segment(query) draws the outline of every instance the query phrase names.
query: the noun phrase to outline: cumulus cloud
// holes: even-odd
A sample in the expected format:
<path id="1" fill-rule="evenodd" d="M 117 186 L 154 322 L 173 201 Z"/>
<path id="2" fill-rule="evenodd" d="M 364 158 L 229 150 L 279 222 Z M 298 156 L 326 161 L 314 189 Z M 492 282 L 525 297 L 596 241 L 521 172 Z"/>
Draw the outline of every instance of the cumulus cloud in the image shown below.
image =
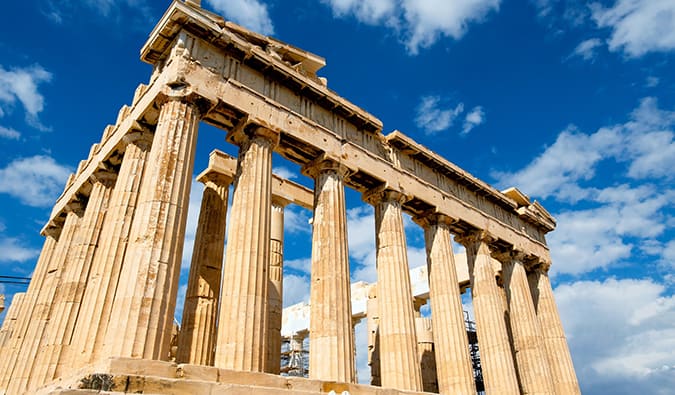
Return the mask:
<path id="1" fill-rule="evenodd" d="M 298 176 L 296 173 L 285 167 L 281 166 L 277 167 L 274 167 L 272 170 L 273 174 L 277 175 L 282 178 L 292 180 L 292 179 L 296 179 Z"/>
<path id="2" fill-rule="evenodd" d="M 555 291 L 562 321 L 564 322 L 569 344 L 583 393 L 635 394 L 639 393 L 668 394 L 675 384 L 675 356 L 672 352 L 675 347 L 675 296 L 666 292 L 665 285 L 646 279 L 610 279 L 602 281 L 580 281 L 558 286 Z"/>
<path id="3" fill-rule="evenodd" d="M 15 107 L 17 102 L 21 103 L 25 113 L 25 117 L 28 124 L 41 130 L 48 129 L 39 122 L 39 114 L 43 111 L 45 101 L 43 95 L 37 90 L 40 84 L 51 81 L 52 74 L 39 65 L 35 65 L 22 68 L 14 68 L 6 69 L 0 64 L 0 117 L 9 112 Z"/>
<path id="4" fill-rule="evenodd" d="M 458 40 L 466 33 L 470 24 L 483 22 L 490 12 L 499 10 L 500 0 L 456 0 L 451 2 L 440 0 L 419 1 L 415 0 L 366 0 L 362 1 L 352 0 L 322 0 L 322 2 L 330 6 L 335 16 L 341 18 L 352 16 L 362 23 L 373 25 L 381 25 L 391 28 L 400 35 L 410 54 L 417 54 L 421 49 L 430 47 L 442 38 L 448 37 Z"/>
<path id="5" fill-rule="evenodd" d="M 12 140 L 18 140 L 21 135 L 20 132 L 19 132 L 12 128 L 8 128 L 1 126 L 0 127 L 0 137 Z"/>
<path id="6" fill-rule="evenodd" d="M 621 52 L 630 57 L 639 57 L 650 52 L 667 52 L 675 49 L 675 2 L 668 0 L 617 0 L 612 6 L 606 7 L 598 3 L 594 3 L 590 6 L 592 11 L 592 17 L 599 28 L 608 28 L 612 31 L 608 41 L 609 50 L 617 52 Z"/>
<path id="7" fill-rule="evenodd" d="M 70 173 L 70 169 L 64 165 L 58 164 L 52 157 L 41 155 L 17 159 L 11 162 L 4 168 L 0 168 L 0 193 L 6 193 L 16 198 L 24 204 L 35 207 L 47 207 L 53 204 L 55 200 L 59 195 Z"/>
<path id="8" fill-rule="evenodd" d="M 0 241 L 0 251 L 3 251 L 0 255 L 0 262 L 25 262 L 39 255 L 40 251 L 26 246 L 17 238 L 2 238 Z"/>
<path id="9" fill-rule="evenodd" d="M 204 189 L 204 185 L 193 178 L 191 186 L 185 234 L 184 241 L 184 245 L 181 266 L 182 270 L 190 267 L 196 234 L 202 199 Z"/>
<path id="10" fill-rule="evenodd" d="M 283 307 L 287 307 L 302 302 L 309 302 L 310 284 L 308 277 L 291 274 L 285 274 L 283 281 Z"/>
<path id="11" fill-rule="evenodd" d="M 423 96 L 416 110 L 415 124 L 420 128 L 428 135 L 433 135 L 450 128 L 455 120 L 464 110 L 464 104 L 460 103 L 453 108 L 449 107 L 443 105 L 443 101 L 440 96 Z"/>
<path id="12" fill-rule="evenodd" d="M 662 240 L 668 232 L 675 192 L 670 181 L 675 177 L 671 170 L 675 165 L 675 112 L 660 109 L 655 98 L 644 98 L 625 123 L 599 128 L 595 133 L 584 133 L 571 126 L 560 133 L 555 142 L 523 169 L 513 172 L 494 172 L 502 187 L 516 185 L 526 193 L 536 197 L 555 200 L 562 205 L 556 214 L 559 228 L 548 236 L 553 258 L 557 263 L 551 271 L 577 275 L 622 262 L 626 264 L 637 249 L 651 255 L 657 255 L 658 246 L 666 243 Z M 610 180 L 603 174 L 595 174 L 609 162 L 615 169 Z"/>
<path id="13" fill-rule="evenodd" d="M 481 106 L 476 106 L 467 114 L 464 121 L 463 128 L 461 134 L 464 135 L 468 134 L 472 129 L 484 123 L 486 119 L 486 114 Z"/>
<path id="14" fill-rule="evenodd" d="M 592 38 L 584 41 L 577 45 L 577 46 L 569 57 L 575 56 L 579 57 L 586 61 L 593 61 L 595 58 L 597 53 L 597 49 L 602 46 L 602 41 L 597 38 Z"/>
<path id="15" fill-rule="evenodd" d="M 266 35 L 270 35 L 274 33 L 274 27 L 268 12 L 267 5 L 257 0 L 207 0 L 207 3 L 213 7 L 215 11 L 222 13 L 225 18 L 233 21 L 247 28 L 259 33 Z"/>

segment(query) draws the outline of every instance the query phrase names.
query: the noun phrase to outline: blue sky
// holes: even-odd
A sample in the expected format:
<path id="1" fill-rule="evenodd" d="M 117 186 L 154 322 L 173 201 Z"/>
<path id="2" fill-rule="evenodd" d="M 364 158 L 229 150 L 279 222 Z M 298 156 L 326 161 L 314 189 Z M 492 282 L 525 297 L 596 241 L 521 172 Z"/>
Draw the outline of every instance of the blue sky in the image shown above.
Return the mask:
<path id="1" fill-rule="evenodd" d="M 514 185 L 543 204 L 558 219 L 558 229 L 548 236 L 554 262 L 551 275 L 584 394 L 667 394 L 675 384 L 675 230 L 675 175 L 675 2 L 671 0 L 615 0 L 596 2 L 569 0 L 426 0 L 325 0 L 319 1 L 203 0 L 204 6 L 244 25 L 325 57 L 328 65 L 318 72 L 333 90 L 383 120 L 385 134 L 397 128 L 482 179 L 500 188 Z M 30 275 L 43 240 L 38 234 L 69 174 L 100 138 L 106 124 L 115 122 L 119 107 L 130 102 L 136 85 L 149 79 L 150 67 L 137 59 L 140 47 L 169 2 L 144 0 L 29 0 L 5 2 L 0 24 L 0 275 Z M 307 299 L 310 247 L 309 212 L 289 206 L 286 227 L 286 305 Z M 373 213 L 352 191 L 348 194 L 351 273 L 355 280 L 374 281 Z M 195 172 L 205 168 L 208 152 L 214 148 L 237 152 L 223 141 L 224 132 L 203 126 L 200 131 Z M 422 230 L 407 220 L 411 266 L 424 264 Z M 194 183 L 183 266 L 187 270 L 201 191 Z M 297 174 L 297 167 L 275 157 L 275 170 L 311 187 L 311 181 Z M 24 288 L 0 283 L 8 297 Z"/>

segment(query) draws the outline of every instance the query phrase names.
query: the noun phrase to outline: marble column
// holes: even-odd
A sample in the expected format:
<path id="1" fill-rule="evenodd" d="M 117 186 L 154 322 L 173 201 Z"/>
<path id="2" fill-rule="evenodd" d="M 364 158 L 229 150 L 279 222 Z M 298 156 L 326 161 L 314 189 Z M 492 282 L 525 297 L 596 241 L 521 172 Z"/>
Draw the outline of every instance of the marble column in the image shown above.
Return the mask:
<path id="1" fill-rule="evenodd" d="M 380 363 L 379 349 L 380 345 L 379 338 L 379 311 L 376 285 L 374 285 L 369 293 L 367 303 L 367 318 L 368 340 L 368 364 L 370 368 L 371 375 L 370 384 L 374 386 L 381 386 Z"/>
<path id="2" fill-rule="evenodd" d="M 548 362 L 543 342 L 542 332 L 536 314 L 528 283 L 522 255 L 517 253 L 508 253 L 501 256 L 504 284 L 508 305 L 511 330 L 512 334 L 516 366 L 523 394 L 555 394 Z"/>
<path id="3" fill-rule="evenodd" d="M 46 235 L 42 250 L 37 262 L 29 285 L 22 303 L 12 335 L 0 352 L 3 356 L 0 360 L 0 393 L 8 388 L 10 377 L 14 374 L 18 373 L 17 366 L 19 363 L 19 357 L 25 353 L 23 346 L 31 339 L 26 337 L 28 331 L 31 325 L 35 323 L 32 318 L 36 317 L 35 309 L 40 291 L 47 276 L 50 261 L 54 254 L 61 231 L 60 227 L 54 231 Z"/>
<path id="4" fill-rule="evenodd" d="M 266 362 L 267 322 L 267 304 L 269 277 L 271 220 L 272 154 L 279 138 L 278 134 L 268 129 L 251 125 L 254 128 L 246 133 L 242 130 L 236 131 L 229 137 L 240 146 L 228 233 L 225 263 L 223 273 L 221 301 L 216 352 L 214 366 L 223 368 L 244 371 L 263 372 Z"/>
<path id="5" fill-rule="evenodd" d="M 123 137 L 126 146 L 116 183 L 111 196 L 101 235 L 101 240 L 95 254 L 86 290 L 81 305 L 81 315 L 88 318 L 77 322 L 73 338 L 71 366 L 76 369 L 109 355 L 104 352 L 104 338 L 109 320 L 127 245 L 147 158 L 152 142 L 153 134 L 147 131 L 136 130 Z"/>
<path id="6" fill-rule="evenodd" d="M 354 350 L 354 342 L 351 319 L 352 310 L 351 306 L 346 208 L 343 179 L 347 172 L 347 168 L 333 161 L 320 159 L 305 167 L 304 172 L 315 179 L 312 243 L 311 281 L 310 296 L 310 333 L 309 374 L 312 379 L 343 382 L 355 382 Z"/>
<path id="7" fill-rule="evenodd" d="M 268 321 L 267 336 L 266 365 L 265 370 L 267 373 L 280 374 L 281 352 L 281 335 L 283 300 L 283 253 L 284 231 L 284 213 L 285 207 L 289 202 L 283 199 L 273 196 L 271 208 L 270 253 L 270 266 L 268 290 L 268 305 L 267 316 Z"/>
<path id="8" fill-rule="evenodd" d="M 376 258 L 378 281 L 378 303 L 380 315 L 379 329 L 380 370 L 382 387 L 414 391 L 422 391 L 422 381 L 417 348 L 417 339 L 415 331 L 413 302 L 409 272 L 406 241 L 402 215 L 402 203 L 405 199 L 404 195 L 398 191 L 377 189 L 366 194 L 363 199 L 375 206 L 376 243 Z"/>
<path id="9" fill-rule="evenodd" d="M 2 351 L 1 355 L 5 355 L 5 346 L 9 341 L 13 334 L 25 295 L 25 293 L 21 292 L 19 293 L 15 293 L 5 315 L 4 321 L 0 330 L 0 351 Z"/>
<path id="10" fill-rule="evenodd" d="M 482 370 L 487 394 L 520 394 L 504 313 L 504 303 L 501 289 L 497 283 L 495 270 L 488 245 L 489 237 L 483 232 L 478 232 L 456 239 L 466 247 L 473 302 Z"/>
<path id="11" fill-rule="evenodd" d="M 111 192 L 116 179 L 116 174 L 102 171 L 91 176 L 92 187 L 80 225 L 73 238 L 70 247 L 51 307 L 50 318 L 45 330 L 42 343 L 36 361 L 36 366 L 31 376 L 29 387 L 35 388 L 56 378 L 69 365 L 63 363 L 67 360 L 65 349 L 71 344 L 72 336 L 94 255 L 97 247 Z"/>
<path id="12" fill-rule="evenodd" d="M 105 339 L 105 354 L 112 356 L 164 360 L 168 359 L 179 277 L 193 168 L 198 126 L 200 114 L 196 105 L 183 96 L 168 97 L 161 103 L 159 117 L 151 149 L 147 159 L 149 164 L 144 173 L 128 244 Z"/>
<path id="13" fill-rule="evenodd" d="M 556 395 L 577 395 L 581 393 L 561 321 L 548 275 L 548 268 L 541 267 L 528 274 L 528 280 L 537 316 L 542 332 L 544 346 L 550 369 Z"/>
<path id="14" fill-rule="evenodd" d="M 427 317 L 415 317 L 416 331 L 418 341 L 418 354 L 420 359 L 420 363 L 423 387 L 424 392 L 439 393 L 439 387 L 437 371 L 437 359 L 435 349 L 432 325 L 432 319 Z"/>
<path id="15" fill-rule="evenodd" d="M 452 247 L 452 240 L 449 226 L 452 220 L 445 215 L 433 214 L 416 220 L 424 227 L 429 279 L 430 298 L 433 330 L 435 335 L 436 365 L 438 372 L 438 388 L 441 394 L 472 394 L 476 392 L 465 324 L 463 309 Z"/>
<path id="16" fill-rule="evenodd" d="M 58 242 L 48 265 L 41 288 L 39 291 L 33 313 L 30 317 L 30 323 L 27 329 L 25 339 L 19 352 L 19 356 L 14 365 L 14 371 L 8 385 L 8 393 L 13 394 L 23 393 L 27 390 L 29 380 L 33 371 L 45 328 L 50 318 L 50 310 L 58 284 L 62 275 L 67 256 L 74 236 L 79 228 L 83 213 L 83 208 L 80 202 L 72 202 L 66 206 L 66 218 Z"/>
<path id="17" fill-rule="evenodd" d="M 184 305 L 183 312 L 181 330 L 178 336 L 177 362 L 190 364 L 212 366 L 215 348 L 217 316 L 226 227 L 226 218 L 229 187 L 231 179 L 222 175 L 214 174 L 209 174 L 200 180 L 205 184 L 202 199 Z"/>

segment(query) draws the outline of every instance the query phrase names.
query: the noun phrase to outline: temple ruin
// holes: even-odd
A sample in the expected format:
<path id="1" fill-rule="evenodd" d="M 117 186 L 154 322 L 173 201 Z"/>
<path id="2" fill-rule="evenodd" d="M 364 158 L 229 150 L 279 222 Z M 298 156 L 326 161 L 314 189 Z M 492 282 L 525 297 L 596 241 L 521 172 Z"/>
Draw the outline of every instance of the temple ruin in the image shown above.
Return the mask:
<path id="1" fill-rule="evenodd" d="M 198 0 L 173 1 L 141 50 L 141 59 L 154 67 L 148 84 L 138 85 L 130 105 L 121 106 L 116 123 L 108 127 L 68 181 L 42 232 L 45 241 L 27 292 L 15 295 L 0 333 L 0 394 L 150 393 L 155 394 L 322 394 L 411 394 L 437 389 L 440 394 L 476 394 L 472 354 L 479 354 L 486 394 L 581 394 L 548 277 L 551 260 L 545 237 L 556 225 L 549 212 L 515 188 L 500 192 L 398 131 L 383 135 L 381 121 L 330 90 L 317 72 L 326 64 L 324 58 L 246 29 L 201 8 Z M 290 376 L 281 371 L 284 207 L 291 203 L 312 210 L 311 287 L 307 325 L 290 337 L 308 337 L 308 378 Z M 180 332 L 176 331 L 174 319 L 198 127 L 202 121 L 226 132 L 226 141 L 238 147 L 237 159 L 215 150 L 200 177 L 204 189 Z M 377 284 L 354 300 L 366 300 L 359 317 L 353 315 L 347 237 L 345 188 L 354 188 L 375 211 Z M 428 289 L 431 317 L 419 317 L 410 278 L 402 214 L 408 213 L 424 231 L 427 256 Z M 367 318 L 373 349 L 357 351 L 371 355 L 372 385 L 356 384 L 354 321 Z M 313 190 L 272 175 L 273 152 L 301 166 L 303 174 L 315 181 Z M 472 295 L 478 350 L 471 350 L 460 296 L 465 290 Z M 453 239 L 466 247 L 466 257 L 457 266 L 451 243 Z"/>

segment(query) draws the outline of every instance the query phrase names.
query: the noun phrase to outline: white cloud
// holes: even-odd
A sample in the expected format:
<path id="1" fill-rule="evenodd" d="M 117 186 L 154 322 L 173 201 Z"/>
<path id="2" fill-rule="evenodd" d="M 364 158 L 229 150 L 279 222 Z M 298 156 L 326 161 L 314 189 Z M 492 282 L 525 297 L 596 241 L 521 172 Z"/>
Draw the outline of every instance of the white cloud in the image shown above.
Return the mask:
<path id="1" fill-rule="evenodd" d="M 144 21 L 143 25 L 153 20 L 152 12 L 147 3 L 147 0 L 46 0 L 43 14 L 53 22 L 59 24 L 63 23 L 72 17 L 82 17 L 82 8 L 84 7 L 107 19 L 108 21 L 112 20 L 116 22 L 125 22 L 129 25 L 130 19 L 140 19 Z M 125 10 L 133 11 L 126 13 L 122 14 Z M 135 26 L 135 23 L 130 25 Z"/>
<path id="2" fill-rule="evenodd" d="M 0 193 L 6 193 L 16 198 L 26 205 L 37 207 L 47 207 L 52 205 L 61 192 L 70 173 L 70 169 L 64 165 L 58 164 L 52 157 L 41 155 L 31 157 L 16 159 L 0 170 Z"/>
<path id="3" fill-rule="evenodd" d="M 310 293 L 310 283 L 307 277 L 290 274 L 285 274 L 283 280 L 283 307 L 287 307 L 302 302 L 308 302 Z"/>
<path id="4" fill-rule="evenodd" d="M 0 137 L 9 139 L 14 140 L 18 140 L 21 135 L 20 132 L 16 131 L 15 129 L 3 127 L 4 126 L 0 126 Z M 2 116 L 1 112 L 0 116 Z"/>
<path id="5" fill-rule="evenodd" d="M 465 34 L 470 24 L 482 22 L 491 11 L 498 11 L 500 0 L 456 0 L 451 2 L 440 0 L 419 1 L 415 0 L 366 0 L 362 1 L 352 0 L 322 0 L 323 3 L 330 5 L 334 15 L 340 17 L 354 16 L 360 22 L 372 25 L 383 25 L 394 30 L 402 36 L 409 53 L 417 54 L 420 49 L 429 47 L 442 38 L 449 37 L 458 40 Z"/>
<path id="6" fill-rule="evenodd" d="M 311 258 L 300 258 L 296 259 L 284 260 L 284 267 L 293 269 L 306 274 L 309 274 L 311 269 Z"/>
<path id="7" fill-rule="evenodd" d="M 186 294 L 187 288 L 187 283 L 180 285 L 178 290 L 175 309 L 174 318 L 177 322 L 182 323 L 182 316 L 184 308 Z"/>
<path id="8" fill-rule="evenodd" d="M 415 124 L 420 128 L 428 135 L 433 135 L 441 131 L 446 130 L 452 125 L 455 118 L 461 114 L 464 110 L 464 103 L 459 103 L 454 109 L 442 107 L 442 101 L 440 96 L 423 96 L 416 110 Z"/>
<path id="9" fill-rule="evenodd" d="M 499 9 L 500 0 L 457 0 L 453 1 L 439 0 L 420 1 L 416 0 L 403 0 L 402 4 L 406 25 L 409 32 L 406 41 L 409 52 L 416 54 L 420 48 L 428 48 L 442 37 L 451 37 L 458 40 L 465 34 L 471 22 L 482 22 L 489 13 Z"/>
<path id="10" fill-rule="evenodd" d="M 675 356 L 672 352 L 675 347 L 675 297 L 667 294 L 665 286 L 648 279 L 608 279 L 604 281 L 582 281 L 561 285 L 555 289 L 556 298 L 583 392 L 593 393 L 632 394 L 642 393 L 669 394 L 675 383 Z"/>
<path id="11" fill-rule="evenodd" d="M 287 168 L 282 166 L 277 166 L 279 167 L 274 167 L 272 170 L 273 174 L 274 174 L 282 178 L 292 180 L 292 179 L 296 179 L 298 176 L 296 173 Z"/>
<path id="12" fill-rule="evenodd" d="M 666 52 L 675 49 L 675 3 L 671 0 L 617 0 L 611 7 L 605 7 L 597 3 L 591 4 L 592 16 L 598 27 L 611 29 L 611 35 L 608 41 L 609 49 L 613 51 L 620 51 L 631 57 L 638 57 L 650 52 Z"/>
<path id="13" fill-rule="evenodd" d="M 674 176 L 671 169 L 675 167 L 675 113 L 659 109 L 655 98 L 644 98 L 625 123 L 601 128 L 589 135 L 570 127 L 562 132 L 550 147 L 523 169 L 512 173 L 495 173 L 502 187 L 515 185 L 528 194 L 543 198 L 552 198 L 563 204 L 557 214 L 558 228 L 548 236 L 554 262 L 552 272 L 579 274 L 621 263 L 628 265 L 633 252 L 640 250 L 651 255 L 657 255 L 658 246 L 666 244 L 663 240 L 672 224 L 669 219 L 675 197 L 675 190 L 670 182 Z M 605 173 L 596 176 L 596 171 L 607 162 L 613 163 L 612 178 L 607 178 Z"/>
<path id="14" fill-rule="evenodd" d="M 40 112 L 44 110 L 44 97 L 38 91 L 38 86 L 42 83 L 51 81 L 52 74 L 39 65 L 35 65 L 23 68 L 14 68 L 6 69 L 0 64 L 0 116 L 12 110 L 18 99 L 24 109 L 27 122 L 32 126 L 42 130 L 48 129 L 41 124 L 38 117 Z"/>
<path id="15" fill-rule="evenodd" d="M 287 233 L 292 234 L 311 234 L 312 230 L 312 227 L 310 223 L 309 224 L 311 211 L 296 205 L 288 205 L 284 210 L 284 228 Z"/>
<path id="16" fill-rule="evenodd" d="M 206 0 L 217 12 L 222 13 L 225 18 L 230 19 L 243 26 L 256 32 L 266 35 L 270 35 L 274 33 L 274 28 L 268 12 L 267 5 L 257 0 Z"/>
<path id="17" fill-rule="evenodd" d="M 466 135 L 474 128 L 486 122 L 486 114 L 481 106 L 476 106 L 466 115 L 465 120 L 463 125 L 463 129 L 461 134 Z"/>
<path id="18" fill-rule="evenodd" d="M 577 56 L 581 58 L 586 61 L 592 61 L 596 58 L 597 49 L 602 46 L 602 41 L 597 38 L 592 38 L 584 41 L 579 44 L 574 50 L 571 56 Z"/>
<path id="19" fill-rule="evenodd" d="M 16 238 L 2 238 L 0 241 L 0 258 L 0 262 L 23 262 L 33 258 L 39 255 L 40 251 L 35 249 L 24 246 L 20 240 Z"/>
<path id="20" fill-rule="evenodd" d="M 648 76 L 645 81 L 645 87 L 650 88 L 652 88 L 658 86 L 660 82 L 660 80 L 658 77 L 654 76 Z"/>

